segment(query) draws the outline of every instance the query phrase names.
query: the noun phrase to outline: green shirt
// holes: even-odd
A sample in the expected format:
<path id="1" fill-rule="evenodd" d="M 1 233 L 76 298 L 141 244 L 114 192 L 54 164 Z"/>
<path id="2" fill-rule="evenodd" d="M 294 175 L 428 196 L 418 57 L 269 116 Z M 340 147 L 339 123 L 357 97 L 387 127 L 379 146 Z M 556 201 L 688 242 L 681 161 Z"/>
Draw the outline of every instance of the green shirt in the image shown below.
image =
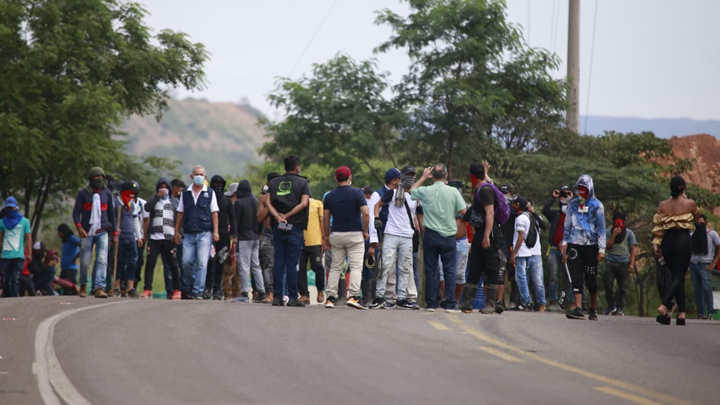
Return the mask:
<path id="1" fill-rule="evenodd" d="M 632 230 L 626 228 L 626 236 L 622 242 L 618 243 L 614 243 L 611 249 L 607 250 L 606 255 L 606 261 L 616 263 L 629 263 L 630 260 L 629 253 L 630 246 L 634 246 L 637 245 L 635 236 Z M 612 237 L 612 226 L 606 229 L 606 233 L 608 240 Z"/>
<path id="2" fill-rule="evenodd" d="M 411 191 L 411 198 L 414 200 L 420 200 L 423 207 L 424 223 L 424 227 L 432 230 L 445 237 L 453 236 L 457 233 L 456 217 L 456 213 L 467 208 L 467 206 L 458 189 L 449 186 L 438 180 L 431 186 L 419 187 Z"/>
<path id="3" fill-rule="evenodd" d="M 4 222 L 0 219 L 0 230 L 3 234 L 2 247 L 2 251 L 1 255 L 2 259 L 25 259 L 25 254 L 24 249 L 25 235 L 31 232 L 29 219 L 23 217 L 15 227 L 11 229 L 6 229 Z"/>

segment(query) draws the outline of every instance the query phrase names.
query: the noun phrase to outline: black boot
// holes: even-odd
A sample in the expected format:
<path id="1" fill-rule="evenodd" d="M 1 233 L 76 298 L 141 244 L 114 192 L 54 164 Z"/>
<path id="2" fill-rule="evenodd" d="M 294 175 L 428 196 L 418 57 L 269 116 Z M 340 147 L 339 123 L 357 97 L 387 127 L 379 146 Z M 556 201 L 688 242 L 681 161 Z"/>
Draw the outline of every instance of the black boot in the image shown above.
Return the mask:
<path id="1" fill-rule="evenodd" d="M 472 304 L 476 296 L 478 288 L 477 284 L 472 284 L 466 283 L 463 288 L 461 299 L 458 308 L 464 313 L 472 313 Z"/>
<path id="2" fill-rule="evenodd" d="M 486 314 L 492 314 L 496 312 L 497 291 L 498 287 L 497 285 L 487 285 L 487 295 L 485 300 L 485 304 L 484 308 L 480 310 L 481 313 Z"/>

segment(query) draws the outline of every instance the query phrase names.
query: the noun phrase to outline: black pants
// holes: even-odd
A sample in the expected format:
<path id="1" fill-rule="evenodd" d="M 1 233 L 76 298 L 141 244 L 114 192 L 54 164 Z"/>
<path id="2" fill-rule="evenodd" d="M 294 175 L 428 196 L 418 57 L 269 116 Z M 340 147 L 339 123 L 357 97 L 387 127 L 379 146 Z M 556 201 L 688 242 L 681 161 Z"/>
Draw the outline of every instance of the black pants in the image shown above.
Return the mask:
<path id="1" fill-rule="evenodd" d="M 670 282 L 666 291 L 662 298 L 662 304 L 671 310 L 672 306 L 673 297 L 677 304 L 679 312 L 686 312 L 685 299 L 685 276 L 690 263 L 692 246 L 689 231 L 680 229 L 671 229 L 665 232 L 661 245 L 663 256 L 670 271 Z"/>
<path id="2" fill-rule="evenodd" d="M 598 292 L 597 275 L 597 258 L 599 250 L 598 245 L 582 245 L 568 244 L 567 251 L 568 258 L 567 262 L 572 280 L 573 294 L 582 294 L 584 287 L 586 286 L 590 294 L 595 294 Z"/>
<path id="3" fill-rule="evenodd" d="M 301 252 L 299 265 L 298 280 L 298 289 L 300 296 L 309 296 L 307 276 L 307 265 L 309 260 L 311 269 L 315 274 L 316 286 L 319 291 L 323 291 L 325 287 L 325 272 L 322 263 L 322 248 L 319 244 L 315 246 L 305 246 Z"/>
<path id="4" fill-rule="evenodd" d="M 503 284 L 505 279 L 499 280 L 500 271 L 499 266 L 500 262 L 499 253 L 500 244 L 503 240 L 491 234 L 490 241 L 490 247 L 486 249 L 482 247 L 483 235 L 481 231 L 476 229 L 476 235 L 473 239 L 469 260 L 469 273 L 467 279 L 467 283 L 477 285 L 482 276 L 488 285 L 496 285 Z"/>
<path id="5" fill-rule="evenodd" d="M 627 282 L 629 273 L 628 270 L 629 263 L 624 263 L 606 262 L 605 269 L 604 284 L 606 296 L 606 299 L 608 307 L 615 307 L 619 309 L 623 309 L 625 296 L 627 295 Z M 617 281 L 618 290 L 614 294 L 614 282 Z"/>
<path id="6" fill-rule="evenodd" d="M 145 281 L 144 290 L 152 291 L 152 285 L 154 277 L 154 271 L 158 256 L 161 255 L 164 261 L 170 266 L 173 288 L 173 290 L 180 290 L 180 279 L 177 261 L 174 253 L 175 245 L 171 240 L 149 240 L 149 249 L 145 269 Z M 169 290 L 168 286 L 165 286 L 166 290 Z"/>
<path id="7" fill-rule="evenodd" d="M 145 263 L 145 253 L 147 249 L 147 245 L 146 244 L 141 247 L 143 248 L 138 248 L 138 253 L 136 269 L 135 276 L 135 285 L 138 286 L 142 278 L 142 273 L 143 267 Z"/>
<path id="8" fill-rule="evenodd" d="M 221 234 L 219 241 L 213 243 L 216 254 L 209 259 L 207 270 L 206 282 L 205 289 L 217 292 L 222 291 L 223 263 L 220 263 L 221 256 L 220 252 L 225 248 L 230 249 L 230 236 Z M 228 255 L 224 255 L 226 260 L 230 258 L 229 252 Z"/>

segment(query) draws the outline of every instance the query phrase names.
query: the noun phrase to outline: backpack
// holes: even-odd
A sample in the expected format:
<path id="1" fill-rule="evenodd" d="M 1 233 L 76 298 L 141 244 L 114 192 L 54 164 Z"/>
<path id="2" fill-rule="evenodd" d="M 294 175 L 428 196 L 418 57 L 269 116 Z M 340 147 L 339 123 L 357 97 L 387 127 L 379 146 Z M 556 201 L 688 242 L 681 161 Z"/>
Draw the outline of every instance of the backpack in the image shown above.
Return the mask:
<path id="1" fill-rule="evenodd" d="M 479 202 L 479 194 L 482 187 L 489 185 L 495 193 L 495 198 L 496 202 L 494 208 L 494 222 L 497 224 L 502 225 L 506 224 L 510 217 L 511 210 L 509 205 L 501 191 L 492 183 L 485 182 L 481 184 L 478 188 L 476 192 L 475 197 Z"/>
<path id="2" fill-rule="evenodd" d="M 526 211 L 522 213 L 527 215 L 530 221 L 530 228 L 528 231 L 524 242 L 527 248 L 532 249 L 537 242 L 538 234 L 539 234 L 538 225 L 536 220 L 532 214 Z"/>

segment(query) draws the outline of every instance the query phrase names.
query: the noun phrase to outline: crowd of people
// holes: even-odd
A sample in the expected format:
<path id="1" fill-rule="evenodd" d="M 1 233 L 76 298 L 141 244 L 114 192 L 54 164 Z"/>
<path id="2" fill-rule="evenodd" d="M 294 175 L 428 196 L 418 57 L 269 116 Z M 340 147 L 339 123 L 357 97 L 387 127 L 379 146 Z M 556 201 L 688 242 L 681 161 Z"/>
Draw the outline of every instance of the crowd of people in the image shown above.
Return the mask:
<path id="1" fill-rule="evenodd" d="M 2 296 L 74 294 L 152 299 L 155 267 L 160 256 L 167 299 L 228 300 L 295 307 L 311 304 L 307 270 L 314 272 L 318 303 L 330 309 L 342 304 L 359 309 L 419 309 L 418 254 L 423 254 L 425 311 L 503 313 L 505 309 L 528 311 L 565 311 L 567 318 L 598 320 L 598 264 L 604 260 L 605 315 L 623 315 L 629 274 L 636 270 L 637 243 L 633 231 L 625 226 L 626 214 L 614 211 L 610 226 L 606 226 L 605 211 L 589 175 L 581 175 L 572 187 L 565 185 L 554 189 L 538 214 L 533 201 L 515 193 L 510 184 L 496 185 L 489 175 L 489 162 L 473 162 L 469 168 L 471 204 L 463 198 L 464 181 L 448 180 L 448 168 L 440 163 L 417 172 L 413 166 L 387 169 L 381 188 L 354 188 L 351 169 L 342 165 L 333 174 L 338 186 L 321 197 L 312 194 L 308 180 L 301 175 L 301 160 L 293 155 L 284 158 L 285 174 L 269 173 L 259 199 L 254 196 L 248 180 L 228 185 L 219 174 L 208 180 L 203 166 L 194 166 L 189 187 L 181 180 L 158 179 L 153 196 L 146 201 L 139 197 L 140 184 L 133 180 L 117 181 L 96 166 L 88 172 L 88 185 L 78 191 L 72 215 L 73 225 L 61 224 L 57 231 L 62 244 L 61 254 L 32 239 L 29 220 L 21 215 L 15 197 L 6 198 L 0 223 Z M 677 325 L 685 324 L 684 278 L 689 267 L 700 318 L 713 318 L 711 275 L 720 257 L 720 236 L 706 227 L 707 219 L 685 194 L 685 181 L 680 176 L 671 179 L 671 198 L 660 203 L 654 219 L 653 242 L 658 263 L 670 270 L 657 321 L 669 325 L 672 308 L 678 308 Z M 549 280 L 544 281 L 543 254 L 547 256 Z M 540 234 L 546 230 L 549 236 L 544 250 Z"/>

